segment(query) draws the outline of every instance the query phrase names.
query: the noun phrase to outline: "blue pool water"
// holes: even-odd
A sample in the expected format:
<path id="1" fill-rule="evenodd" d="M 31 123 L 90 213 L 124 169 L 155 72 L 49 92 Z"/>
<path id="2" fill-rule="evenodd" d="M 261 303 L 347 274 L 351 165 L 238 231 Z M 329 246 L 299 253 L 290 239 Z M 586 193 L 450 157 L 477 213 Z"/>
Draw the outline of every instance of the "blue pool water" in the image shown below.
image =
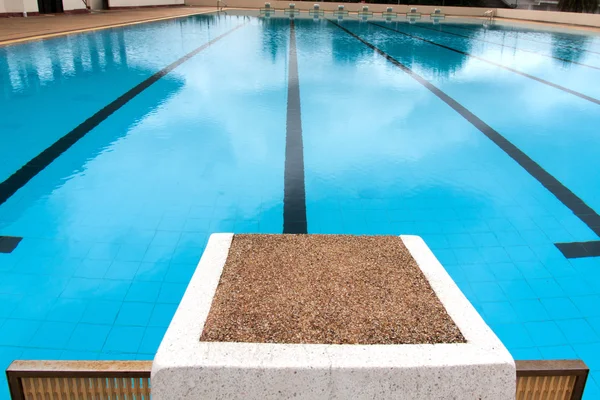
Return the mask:
<path id="1" fill-rule="evenodd" d="M 599 213 L 600 36 L 532 26 L 501 24 L 484 27 L 480 21 L 455 20 L 433 25 L 427 17 L 418 23 L 344 20 L 340 28 L 325 20 L 295 19 L 295 48 L 290 49 L 290 19 L 230 15 L 204 15 L 64 37 L 0 48 L 0 183 L 0 235 L 24 238 L 12 252 L 0 253 L 0 370 L 14 359 L 152 359 L 212 231 L 282 233 L 285 219 L 305 218 L 308 233 L 380 234 L 416 234 L 422 236 L 475 307 L 517 359 L 582 358 L 591 369 L 585 398 L 600 398 L 600 257 L 567 258 L 554 243 L 598 242 Z M 300 105 L 288 105 L 291 49 L 297 53 Z M 300 113 L 302 146 L 285 148 L 290 129 L 290 110 Z M 378 48 L 443 93 L 436 92 L 360 40 Z M 211 41 L 208 46 L 154 79 L 152 75 Z M 0 375 L 0 398 L 8 397 L 4 375 Z M 303 198 L 305 207 L 288 207 L 283 203 Z M 293 169 L 305 179 L 290 178 L 285 168 Z M 291 155 L 300 156 L 303 164 L 285 162 Z M 153 84 L 131 93 L 150 79 Z"/>

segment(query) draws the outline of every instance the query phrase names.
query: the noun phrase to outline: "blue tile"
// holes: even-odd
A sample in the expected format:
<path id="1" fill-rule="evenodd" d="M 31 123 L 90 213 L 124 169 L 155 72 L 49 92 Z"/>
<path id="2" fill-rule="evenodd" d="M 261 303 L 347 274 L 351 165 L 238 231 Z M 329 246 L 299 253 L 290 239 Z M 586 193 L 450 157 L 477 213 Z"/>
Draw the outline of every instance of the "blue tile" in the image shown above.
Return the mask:
<path id="1" fill-rule="evenodd" d="M 517 231 L 506 231 L 502 232 L 496 231 L 494 233 L 496 237 L 499 242 L 503 247 L 510 246 L 519 246 L 524 244 L 525 240 L 521 237 Z"/>
<path id="2" fill-rule="evenodd" d="M 5 371 L 12 362 L 16 360 L 20 359 L 24 349 L 19 347 L 0 346 L 0 370 Z M 6 376 L 3 372 L 0 376 Z"/>
<path id="3" fill-rule="evenodd" d="M 600 370 L 600 343 L 595 343 L 591 344 L 576 344 L 572 345 L 573 348 L 579 357 L 579 358 L 583 360 L 591 370 Z"/>
<path id="4" fill-rule="evenodd" d="M 159 303 L 169 303 L 178 304 L 181 300 L 185 291 L 187 284 L 177 283 L 170 283 L 166 282 L 162 285 L 158 300 Z"/>
<path id="5" fill-rule="evenodd" d="M 65 349 L 70 350 L 74 350 L 90 352 L 97 352 L 101 350 L 112 327 L 108 325 L 102 325 L 84 324 L 82 323 L 77 325 Z"/>
<path id="6" fill-rule="evenodd" d="M 529 348 L 534 346 L 534 343 L 522 324 L 502 324 L 498 325 L 489 325 L 507 348 Z"/>
<path id="7" fill-rule="evenodd" d="M 471 236 L 476 246 L 483 247 L 498 247 L 501 245 L 494 234 L 490 232 L 484 232 L 482 233 L 471 233 Z"/>
<path id="8" fill-rule="evenodd" d="M 541 298 L 540 300 L 543 305 L 552 319 L 561 319 L 580 318 L 581 314 L 572 302 L 568 298 L 555 297 L 551 298 Z"/>
<path id="9" fill-rule="evenodd" d="M 558 284 L 555 279 L 532 279 L 527 281 L 529 285 L 535 293 L 539 298 L 558 297 L 565 296 L 565 294 Z"/>
<path id="10" fill-rule="evenodd" d="M 543 262 L 544 265 L 547 271 L 551 273 L 554 278 L 567 277 L 577 276 L 579 274 L 577 270 L 571 266 L 571 265 L 566 259 L 562 258 L 563 259 L 557 259 L 547 260 Z"/>
<path id="11" fill-rule="evenodd" d="M 126 280 L 134 278 L 140 266 L 140 262 L 122 261 L 114 261 L 111 265 L 108 270 L 104 276 L 105 279 L 122 280 Z"/>
<path id="12" fill-rule="evenodd" d="M 89 251 L 85 257 L 91 260 L 105 260 L 112 261 L 116 256 L 119 251 L 121 246 L 120 244 L 106 243 L 97 243 L 92 245 Z"/>
<path id="13" fill-rule="evenodd" d="M 179 232 L 183 230 L 187 218 L 183 217 L 163 217 L 158 225 L 157 229 L 164 231 L 175 231 Z"/>
<path id="14" fill-rule="evenodd" d="M 106 273 L 111 265 L 111 261 L 107 260 L 86 259 L 82 261 L 79 267 L 75 272 L 73 277 L 86 278 L 102 278 Z"/>
<path id="15" fill-rule="evenodd" d="M 438 249 L 433 251 L 436 257 L 442 265 L 458 264 L 457 263 L 456 257 L 453 251 L 449 249 Z"/>
<path id="16" fill-rule="evenodd" d="M 523 239 L 525 244 L 532 246 L 539 245 L 544 245 L 548 243 L 549 239 L 542 231 L 538 229 L 531 230 L 519 230 L 519 234 Z"/>
<path id="17" fill-rule="evenodd" d="M 154 303 L 146 303 L 124 302 L 121 307 L 115 323 L 116 325 L 133 326 L 146 326 L 149 322 L 154 307 Z"/>
<path id="18" fill-rule="evenodd" d="M 588 296 L 574 296 L 570 297 L 570 299 L 580 311 L 582 316 L 586 318 L 593 317 L 600 317 L 600 296 L 596 295 L 590 295 Z"/>
<path id="19" fill-rule="evenodd" d="M 550 318 L 546 310 L 538 299 L 530 299 L 526 300 L 515 300 L 511 302 L 513 308 L 517 316 L 519 322 L 524 322 L 545 321 L 550 319 Z"/>
<path id="20" fill-rule="evenodd" d="M 98 356 L 98 353 L 94 352 L 74 351 L 66 350 L 61 352 L 58 359 L 63 360 L 97 360 Z"/>
<path id="21" fill-rule="evenodd" d="M 58 322 L 49 321 L 42 323 L 30 342 L 29 345 L 35 347 L 42 348 L 63 349 L 68 342 L 76 326 L 74 323 L 64 322 Z"/>
<path id="22" fill-rule="evenodd" d="M 184 264 L 198 264 L 199 261 L 203 253 L 205 247 L 202 245 L 194 246 L 187 244 L 183 245 L 179 245 L 175 250 L 170 259 L 171 263 Z"/>
<path id="23" fill-rule="evenodd" d="M 488 266 L 485 264 L 464 264 L 461 268 L 465 275 L 467 281 L 472 282 L 485 282 L 494 281 L 495 278 Z"/>
<path id="24" fill-rule="evenodd" d="M 525 262 L 538 260 L 536 254 L 527 246 L 521 246 L 505 246 L 504 249 L 509 255 L 512 260 L 516 262 Z"/>
<path id="25" fill-rule="evenodd" d="M 527 279 L 534 279 L 551 278 L 552 274 L 545 268 L 543 264 L 539 262 L 524 261 L 515 262 L 516 267 L 520 270 L 523 276 Z"/>
<path id="26" fill-rule="evenodd" d="M 484 260 L 489 263 L 495 263 L 510 262 L 511 260 L 508 254 L 503 247 L 483 247 L 479 249 L 482 255 Z"/>
<path id="27" fill-rule="evenodd" d="M 545 321 L 543 322 L 530 322 L 524 324 L 526 329 L 536 347 L 547 346 L 551 346 L 564 345 L 568 344 L 566 339 L 554 321 Z"/>
<path id="28" fill-rule="evenodd" d="M 93 298 L 100 300 L 106 300 L 123 301 L 125 297 L 128 292 L 132 282 L 131 280 L 122 280 L 102 279 L 93 294 Z"/>
<path id="29" fill-rule="evenodd" d="M 158 282 L 134 281 L 129 288 L 129 290 L 125 298 L 126 301 L 131 302 L 148 302 L 153 303 L 157 301 L 160 291 L 162 283 Z"/>
<path id="30" fill-rule="evenodd" d="M 475 247 L 475 243 L 470 235 L 465 233 L 458 233 L 456 234 L 450 234 L 446 235 L 446 239 L 449 244 L 451 248 L 471 247 Z"/>
<path id="31" fill-rule="evenodd" d="M 170 245 L 151 245 L 148 249 L 144 256 L 142 261 L 145 262 L 155 263 L 162 262 L 168 262 L 172 259 L 175 249 L 175 244 Z"/>
<path id="32" fill-rule="evenodd" d="M 485 303 L 481 303 L 481 304 L 485 317 L 486 322 L 489 324 L 502 324 L 515 323 L 519 322 L 517 315 L 509 302 L 493 302 Z"/>
<path id="33" fill-rule="evenodd" d="M 53 304 L 46 317 L 46 319 L 50 321 L 71 322 L 78 322 L 81 318 L 87 306 L 88 301 L 86 300 L 62 298 L 58 298 Z"/>
<path id="34" fill-rule="evenodd" d="M 512 263 L 492 263 L 488 265 L 489 270 L 490 269 L 497 280 L 522 280 L 523 276 L 518 268 Z"/>
<path id="35" fill-rule="evenodd" d="M 148 246 L 146 245 L 140 245 L 128 244 L 126 245 L 121 245 L 121 246 L 114 259 L 115 261 L 128 262 L 141 262 L 145 256 Z"/>
<path id="36" fill-rule="evenodd" d="M 145 332 L 145 328 L 141 327 L 115 326 L 111 331 L 102 350 L 103 353 L 137 353 L 139 347 Z"/>
<path id="37" fill-rule="evenodd" d="M 21 359 L 26 360 L 56 360 L 60 359 L 60 355 L 63 350 L 53 349 L 41 349 L 37 348 L 35 349 L 24 349 L 21 355 Z"/>
<path id="38" fill-rule="evenodd" d="M 136 280 L 143 281 L 162 282 L 169 268 L 169 263 L 146 263 L 142 262 L 134 278 Z"/>
<path id="39" fill-rule="evenodd" d="M 563 320 L 555 321 L 567 339 L 571 344 L 600 342 L 600 336 L 598 336 L 587 322 L 585 319 L 571 319 L 569 320 Z"/>
<path id="40" fill-rule="evenodd" d="M 148 327 L 145 332 L 142 341 L 138 350 L 139 353 L 150 354 L 155 354 L 163 338 L 167 328 L 152 327 Z"/>
<path id="41" fill-rule="evenodd" d="M 535 299 L 537 296 L 532 289 L 526 280 L 510 280 L 508 281 L 499 281 L 498 283 L 502 289 L 508 299 L 512 300 L 531 299 Z"/>
<path id="42" fill-rule="evenodd" d="M 515 360 L 537 360 L 542 358 L 541 354 L 538 348 L 531 347 L 529 348 L 514 348 L 509 350 L 511 354 Z"/>
<path id="43" fill-rule="evenodd" d="M 475 264 L 482 263 L 485 261 L 483 256 L 478 249 L 474 248 L 454 248 L 453 251 L 455 255 L 457 262 L 462 265 L 465 264 Z"/>
<path id="44" fill-rule="evenodd" d="M 98 279 L 80 278 L 73 278 L 68 282 L 67 286 L 62 293 L 60 297 L 67 298 L 72 298 L 87 299 L 91 298 L 100 285 L 102 281 Z"/>
<path id="45" fill-rule="evenodd" d="M 10 318 L 41 320 L 45 319 L 52 308 L 54 297 L 48 296 L 44 294 L 29 296 L 23 298 L 20 303 L 13 311 Z"/>
<path id="46" fill-rule="evenodd" d="M 114 322 L 122 304 L 121 302 L 105 300 L 90 300 L 84 313 L 81 318 L 81 322 L 86 323 L 108 325 L 112 325 Z"/>
<path id="47" fill-rule="evenodd" d="M 562 277 L 559 279 L 557 281 L 559 285 L 568 296 L 581 296 L 594 294 L 595 292 L 582 278 L 575 276 L 571 277 Z"/>
<path id="48" fill-rule="evenodd" d="M 482 302 L 486 302 L 503 301 L 508 300 L 506 296 L 499 285 L 494 282 L 474 282 L 470 284 L 473 291 L 477 299 Z"/>
<path id="49" fill-rule="evenodd" d="M 0 293 L 0 318 L 6 318 L 10 317 L 11 313 L 16 309 L 23 297 L 23 296 L 19 295 L 9 294 L 4 294 Z"/>
<path id="50" fill-rule="evenodd" d="M 171 263 L 168 271 L 165 277 L 165 282 L 182 283 L 188 284 L 196 268 L 196 264 L 177 264 Z"/>
<path id="51" fill-rule="evenodd" d="M 40 321 L 27 320 L 7 319 L 0 330 L 0 346 L 27 346 L 37 330 L 42 325 Z"/>
<path id="52" fill-rule="evenodd" d="M 552 360 L 577 359 L 578 357 L 574 350 L 571 346 L 567 345 L 562 345 L 559 346 L 540 347 L 539 350 L 542 355 L 543 359 Z"/>
<path id="53" fill-rule="evenodd" d="M 597 334 L 600 334 L 600 317 L 594 317 L 592 318 L 586 318 L 587 322 L 590 324 Z"/>
<path id="54" fill-rule="evenodd" d="M 168 327 L 174 315 L 178 305 L 176 304 L 156 304 L 153 310 L 148 326 L 155 327 Z"/>

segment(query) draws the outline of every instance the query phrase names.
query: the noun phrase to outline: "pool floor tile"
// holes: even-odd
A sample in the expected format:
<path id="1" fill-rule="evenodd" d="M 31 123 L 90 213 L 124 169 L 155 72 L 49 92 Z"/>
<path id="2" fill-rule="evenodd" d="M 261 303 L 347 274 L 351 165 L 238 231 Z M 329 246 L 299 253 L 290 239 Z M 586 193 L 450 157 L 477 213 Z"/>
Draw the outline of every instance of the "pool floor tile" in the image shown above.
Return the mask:
<path id="1" fill-rule="evenodd" d="M 556 323 L 567 339 L 569 343 L 573 344 L 588 343 L 600 342 L 600 337 L 592 328 L 585 319 L 570 319 L 568 320 L 558 320 Z"/>
<path id="2" fill-rule="evenodd" d="M 170 323 L 174 315 L 177 308 L 177 304 L 156 304 L 154 308 L 148 324 L 148 326 L 153 327 L 162 327 L 166 328 Z"/>
<path id="3" fill-rule="evenodd" d="M 123 303 L 117 301 L 101 300 L 90 300 L 81 318 L 81 322 L 86 323 L 112 325 L 115 321 L 117 315 Z"/>
<path id="4" fill-rule="evenodd" d="M 564 297 L 562 298 L 554 297 L 552 298 L 541 298 L 540 300 L 542 304 L 550 316 L 552 318 L 557 320 L 564 319 L 580 318 L 582 316 L 580 312 L 570 300 L 569 298 Z"/>
<path id="5" fill-rule="evenodd" d="M 47 321 L 42 323 L 38 330 L 36 332 L 29 344 L 31 346 L 39 348 L 60 349 L 64 349 L 76 327 L 76 323 L 62 322 Z"/>
<path id="6" fill-rule="evenodd" d="M 41 325 L 41 321 L 13 319 L 7 319 L 2 326 L 0 330 L 0 346 L 27 346 Z"/>
<path id="7" fill-rule="evenodd" d="M 550 318 L 546 310 L 538 299 L 527 299 L 523 300 L 515 300 L 511 301 L 512 308 L 514 309 L 519 322 L 525 322 L 546 321 L 550 319 Z"/>
<path id="8" fill-rule="evenodd" d="M 568 343 L 566 339 L 554 321 L 544 321 L 542 322 L 529 322 L 524 324 L 527 331 L 532 339 L 534 344 L 539 347 L 542 346 L 549 346 L 564 345 Z"/>
<path id="9" fill-rule="evenodd" d="M 96 352 L 101 351 L 111 329 L 111 325 L 96 325 L 79 323 L 75 329 L 65 349 L 68 350 L 73 350 L 91 352 Z"/>
<path id="10" fill-rule="evenodd" d="M 138 351 L 140 353 L 148 354 L 153 356 L 157 351 L 159 346 L 166 331 L 166 328 L 152 327 L 145 328 L 146 329 Z"/>
<path id="11" fill-rule="evenodd" d="M 117 318 L 114 325 L 133 326 L 144 326 L 148 325 L 150 319 L 155 305 L 154 303 L 130 302 L 124 302 L 120 307 Z"/>
<path id="12" fill-rule="evenodd" d="M 503 301 L 508 300 L 506 296 L 499 285 L 494 282 L 472 282 L 471 287 L 477 299 L 481 302 L 486 302 Z"/>
<path id="13" fill-rule="evenodd" d="M 508 349 L 517 348 L 528 348 L 535 347 L 536 345 L 523 324 L 490 324 L 490 326 L 499 338 Z"/>
<path id="14" fill-rule="evenodd" d="M 110 332 L 102 349 L 102 353 L 137 353 L 139 347 L 145 332 L 145 328 L 141 327 L 121 326 L 114 326 Z"/>
<path id="15" fill-rule="evenodd" d="M 555 346 L 539 347 L 538 349 L 542 355 L 542 358 L 548 360 L 577 359 L 578 357 L 572 346 L 568 345 L 562 345 L 560 346 Z"/>
<path id="16" fill-rule="evenodd" d="M 156 302 L 162 285 L 160 282 L 133 281 L 124 300 L 126 301 L 131 302 L 147 302 L 152 303 Z"/>
<path id="17" fill-rule="evenodd" d="M 74 299 L 62 298 L 58 298 L 52 305 L 46 317 L 46 319 L 50 321 L 71 322 L 78 322 L 83 315 L 88 304 L 88 300 Z"/>

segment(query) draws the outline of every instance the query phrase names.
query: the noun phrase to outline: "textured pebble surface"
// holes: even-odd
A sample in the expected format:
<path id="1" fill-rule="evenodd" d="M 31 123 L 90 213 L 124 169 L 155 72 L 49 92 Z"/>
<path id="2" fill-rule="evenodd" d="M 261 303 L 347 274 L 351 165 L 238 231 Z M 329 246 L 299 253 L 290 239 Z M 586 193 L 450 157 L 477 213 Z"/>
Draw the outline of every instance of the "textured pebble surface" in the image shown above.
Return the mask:
<path id="1" fill-rule="evenodd" d="M 464 337 L 448 315 L 416 263 L 398 236 L 298 235 L 235 235 L 200 341 L 272 343 L 368 344 L 465 343 Z"/>

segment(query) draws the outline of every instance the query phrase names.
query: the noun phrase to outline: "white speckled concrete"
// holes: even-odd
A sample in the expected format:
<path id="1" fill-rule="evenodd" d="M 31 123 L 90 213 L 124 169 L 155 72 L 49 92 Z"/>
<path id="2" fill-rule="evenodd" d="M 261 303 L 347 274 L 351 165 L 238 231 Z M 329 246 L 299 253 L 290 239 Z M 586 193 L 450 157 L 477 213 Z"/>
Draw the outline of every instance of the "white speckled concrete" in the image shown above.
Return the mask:
<path id="1" fill-rule="evenodd" d="M 507 350 L 480 317 L 420 237 L 414 236 L 401 236 L 441 301 L 467 340 L 464 344 L 412 345 L 319 345 L 200 342 L 199 340 L 231 243 L 233 234 L 213 234 L 154 360 L 152 371 L 152 394 L 154 400 L 181 399 L 341 399 L 514 399 L 516 378 L 514 361 Z"/>

